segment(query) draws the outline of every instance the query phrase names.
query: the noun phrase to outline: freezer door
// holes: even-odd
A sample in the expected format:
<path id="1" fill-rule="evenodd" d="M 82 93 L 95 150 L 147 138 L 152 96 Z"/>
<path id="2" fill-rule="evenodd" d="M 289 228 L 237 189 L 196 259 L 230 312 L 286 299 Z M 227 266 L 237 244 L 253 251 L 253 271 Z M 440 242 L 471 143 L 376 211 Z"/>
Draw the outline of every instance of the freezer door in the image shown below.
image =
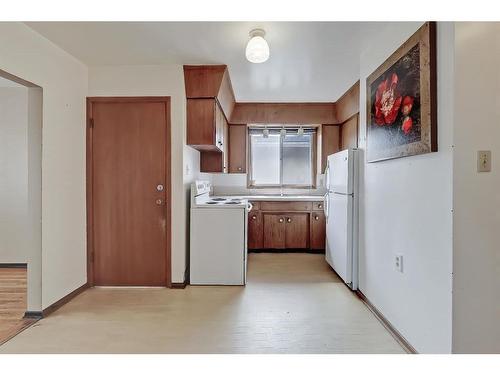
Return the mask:
<path id="1" fill-rule="evenodd" d="M 342 279 L 346 283 L 352 283 L 352 204 L 353 198 L 349 195 L 331 193 L 329 196 L 329 217 L 327 222 L 326 259 L 327 261 Z"/>
<path id="2" fill-rule="evenodd" d="M 345 150 L 340 152 L 333 154 L 328 157 L 329 174 L 328 179 L 328 190 L 331 192 L 335 192 L 347 194 L 353 193 L 352 188 L 352 182 L 349 180 L 352 179 L 352 150 Z"/>

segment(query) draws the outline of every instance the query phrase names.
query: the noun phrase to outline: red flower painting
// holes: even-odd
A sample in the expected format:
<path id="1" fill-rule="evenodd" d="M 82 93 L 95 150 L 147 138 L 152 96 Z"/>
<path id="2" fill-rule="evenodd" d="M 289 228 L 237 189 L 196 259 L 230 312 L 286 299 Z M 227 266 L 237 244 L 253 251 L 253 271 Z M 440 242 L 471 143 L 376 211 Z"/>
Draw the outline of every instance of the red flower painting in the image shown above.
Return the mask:
<path id="1" fill-rule="evenodd" d="M 393 72 L 390 82 L 388 78 L 381 82 L 377 88 L 374 106 L 375 108 L 375 123 L 382 126 L 385 125 L 391 125 L 395 121 L 402 102 L 402 98 L 397 89 L 398 81 L 399 79 L 397 74 Z"/>
<path id="2" fill-rule="evenodd" d="M 372 162 L 435 151 L 437 147 L 435 121 L 436 113 L 435 104 L 431 99 L 435 93 L 436 82 L 435 51 L 435 23 L 427 22 L 409 39 L 391 55 L 371 74 L 366 79 L 366 145 L 368 162 Z"/>

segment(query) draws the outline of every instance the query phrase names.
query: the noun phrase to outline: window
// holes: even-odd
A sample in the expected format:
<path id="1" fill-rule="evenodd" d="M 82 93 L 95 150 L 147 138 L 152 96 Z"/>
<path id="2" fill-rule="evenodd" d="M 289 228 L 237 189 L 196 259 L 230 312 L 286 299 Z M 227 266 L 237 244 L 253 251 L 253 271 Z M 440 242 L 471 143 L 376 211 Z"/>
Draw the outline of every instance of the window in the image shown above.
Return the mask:
<path id="1" fill-rule="evenodd" d="M 314 187 L 315 173 L 315 139 L 316 132 L 314 128 L 303 128 L 303 134 L 299 134 L 298 128 L 286 127 L 286 135 L 279 127 L 269 127 L 265 128 L 249 128 L 249 150 L 250 154 L 249 187 L 298 187 L 303 188 Z"/>

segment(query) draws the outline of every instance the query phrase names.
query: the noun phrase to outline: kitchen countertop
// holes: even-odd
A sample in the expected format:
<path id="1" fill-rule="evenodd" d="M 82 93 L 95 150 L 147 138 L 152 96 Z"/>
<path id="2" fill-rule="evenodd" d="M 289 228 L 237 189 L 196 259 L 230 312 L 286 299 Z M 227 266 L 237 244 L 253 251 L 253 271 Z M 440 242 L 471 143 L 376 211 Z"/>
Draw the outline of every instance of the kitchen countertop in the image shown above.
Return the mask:
<path id="1" fill-rule="evenodd" d="M 219 197 L 228 197 L 233 198 L 246 199 L 250 201 L 323 201 L 324 196 L 322 195 L 263 195 L 222 195 Z"/>

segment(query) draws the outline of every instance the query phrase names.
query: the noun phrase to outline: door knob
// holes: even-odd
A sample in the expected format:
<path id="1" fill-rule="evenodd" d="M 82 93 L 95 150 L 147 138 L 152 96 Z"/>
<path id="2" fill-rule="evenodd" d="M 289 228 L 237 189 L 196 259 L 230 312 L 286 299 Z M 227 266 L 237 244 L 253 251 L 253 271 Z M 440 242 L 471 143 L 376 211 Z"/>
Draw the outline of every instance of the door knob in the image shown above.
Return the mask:
<path id="1" fill-rule="evenodd" d="M 292 222 L 292 219 L 291 218 L 287 218 L 287 222 L 290 223 Z"/>
<path id="2" fill-rule="evenodd" d="M 280 223 L 283 223 L 284 221 L 283 217 L 282 219 L 281 217 L 279 220 Z"/>
<path id="3" fill-rule="evenodd" d="M 158 199 L 154 202 L 158 205 L 162 205 L 163 203 L 162 199 Z"/>

